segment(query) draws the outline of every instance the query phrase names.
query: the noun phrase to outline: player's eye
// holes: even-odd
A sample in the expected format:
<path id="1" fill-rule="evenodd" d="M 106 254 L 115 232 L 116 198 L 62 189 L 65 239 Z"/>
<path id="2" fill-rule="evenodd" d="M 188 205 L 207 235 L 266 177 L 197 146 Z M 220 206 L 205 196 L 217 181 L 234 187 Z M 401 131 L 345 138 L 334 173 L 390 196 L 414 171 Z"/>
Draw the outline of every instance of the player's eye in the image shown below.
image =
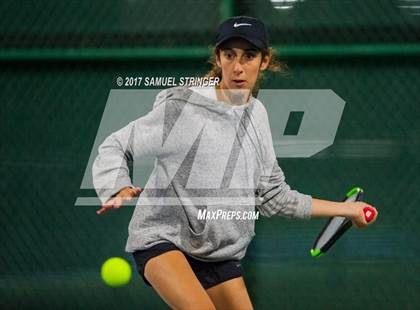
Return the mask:
<path id="1" fill-rule="evenodd" d="M 225 51 L 224 54 L 224 55 L 228 60 L 232 60 L 234 57 L 234 56 L 233 52 L 229 51 Z"/>
<path id="2" fill-rule="evenodd" d="M 256 56 L 256 54 L 251 52 L 247 53 L 246 52 L 245 56 L 247 60 L 253 60 Z"/>

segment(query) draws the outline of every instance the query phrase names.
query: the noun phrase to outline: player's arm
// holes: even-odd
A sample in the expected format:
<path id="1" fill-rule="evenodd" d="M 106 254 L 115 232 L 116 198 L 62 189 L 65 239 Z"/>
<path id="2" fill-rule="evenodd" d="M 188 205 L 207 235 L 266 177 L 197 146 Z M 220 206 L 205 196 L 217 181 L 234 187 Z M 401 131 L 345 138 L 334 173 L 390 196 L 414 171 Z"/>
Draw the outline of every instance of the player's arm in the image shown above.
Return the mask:
<path id="1" fill-rule="evenodd" d="M 102 208 L 97 212 L 100 214 L 111 208 L 119 208 L 124 200 L 129 200 L 133 197 L 138 195 L 140 189 L 133 186 L 130 176 L 128 163 L 144 156 L 158 156 L 162 149 L 162 137 L 164 114 L 164 104 L 158 104 L 156 100 L 153 110 L 146 115 L 130 123 L 121 129 L 113 133 L 105 139 L 98 149 L 98 154 L 93 164 L 92 169 L 93 184 L 98 196 L 102 203 Z"/>
<path id="2" fill-rule="evenodd" d="M 367 226 L 368 224 L 366 221 L 363 209 L 367 207 L 372 207 L 375 211 L 375 215 L 373 219 L 369 223 L 369 224 L 373 223 L 376 219 L 378 212 L 374 207 L 364 202 L 359 201 L 357 202 L 337 202 L 318 199 L 312 198 L 312 204 L 311 217 L 328 217 L 341 216 L 346 217 L 351 219 L 355 226 L 361 228 Z"/>
<path id="3" fill-rule="evenodd" d="M 268 116 L 265 109 L 262 105 L 262 119 L 258 126 L 261 130 L 261 135 L 263 140 L 261 144 L 263 146 L 262 159 L 260 167 L 260 175 L 256 190 L 256 205 L 262 215 L 269 217 L 275 215 L 291 218 L 309 219 L 311 215 L 311 211 L 312 197 L 292 189 L 286 182 L 284 173 L 278 164 L 274 149 L 272 136 Z"/>
<path id="4" fill-rule="evenodd" d="M 377 210 L 368 204 L 363 202 L 338 202 L 316 199 L 308 195 L 303 194 L 291 189 L 286 182 L 284 174 L 276 161 L 274 161 L 272 172 L 270 176 L 261 176 L 259 187 L 256 192 L 258 196 L 258 202 L 257 206 L 263 216 L 279 215 L 288 218 L 295 218 L 308 219 L 312 217 L 326 217 L 341 216 L 350 218 L 355 226 L 361 228 L 369 225 L 366 221 L 363 209 L 367 207 L 372 207 L 375 211 L 375 217 L 368 223 L 370 224 L 374 222 L 378 214 Z"/>
<path id="5" fill-rule="evenodd" d="M 256 191 L 257 197 L 257 207 L 263 216 L 269 217 L 275 215 L 277 215 L 288 218 L 292 218 L 309 219 L 311 216 L 311 212 L 312 196 L 304 194 L 290 188 L 290 187 L 286 182 L 284 173 L 278 165 L 277 160 L 274 160 L 270 175 L 261 175 L 259 183 Z"/>

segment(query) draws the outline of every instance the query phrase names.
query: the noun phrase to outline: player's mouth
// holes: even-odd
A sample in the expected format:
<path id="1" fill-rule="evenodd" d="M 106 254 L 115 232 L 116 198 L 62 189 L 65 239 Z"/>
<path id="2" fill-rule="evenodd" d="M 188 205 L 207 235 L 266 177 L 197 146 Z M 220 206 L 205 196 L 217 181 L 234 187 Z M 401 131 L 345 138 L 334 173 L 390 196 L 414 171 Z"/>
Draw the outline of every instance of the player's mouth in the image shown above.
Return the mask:
<path id="1" fill-rule="evenodd" d="M 246 82 L 246 80 L 239 79 L 235 79 L 233 80 L 232 80 L 235 86 L 237 87 L 241 87 L 245 86 Z"/>

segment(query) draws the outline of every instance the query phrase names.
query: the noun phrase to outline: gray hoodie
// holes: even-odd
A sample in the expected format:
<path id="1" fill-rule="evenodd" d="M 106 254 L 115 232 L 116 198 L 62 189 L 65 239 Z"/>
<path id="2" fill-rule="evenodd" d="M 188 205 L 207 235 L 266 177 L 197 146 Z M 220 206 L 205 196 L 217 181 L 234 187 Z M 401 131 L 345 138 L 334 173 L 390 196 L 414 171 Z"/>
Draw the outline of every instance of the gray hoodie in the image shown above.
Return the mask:
<path id="1" fill-rule="evenodd" d="M 146 155 L 155 157 L 153 170 L 139 198 L 128 228 L 129 234 L 125 251 L 132 252 L 141 249 L 145 249 L 162 242 L 171 242 L 190 256 L 203 261 L 217 261 L 229 259 L 240 259 L 244 257 L 247 247 L 254 236 L 254 219 L 244 218 L 256 209 L 264 216 L 280 215 L 289 218 L 309 219 L 311 215 L 312 197 L 293 190 L 286 184 L 284 174 L 278 165 L 272 142 L 272 137 L 266 109 L 260 101 L 253 97 L 244 105 L 234 106 L 207 96 L 186 87 L 173 87 L 160 92 L 157 96 L 152 110 L 148 113 L 107 137 L 99 147 L 93 166 L 93 182 L 98 195 L 103 203 L 124 187 L 133 186 L 129 173 L 128 162 L 139 160 Z"/>

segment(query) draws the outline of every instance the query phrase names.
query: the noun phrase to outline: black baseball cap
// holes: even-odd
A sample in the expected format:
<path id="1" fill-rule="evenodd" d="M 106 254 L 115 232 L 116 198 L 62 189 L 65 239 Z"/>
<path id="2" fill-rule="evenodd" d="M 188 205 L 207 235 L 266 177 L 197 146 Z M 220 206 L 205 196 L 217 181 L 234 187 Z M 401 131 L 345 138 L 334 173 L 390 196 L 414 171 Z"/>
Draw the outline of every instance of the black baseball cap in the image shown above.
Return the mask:
<path id="1" fill-rule="evenodd" d="M 260 49 L 268 49 L 268 36 L 265 24 L 261 21 L 256 18 L 247 16 L 236 16 L 228 19 L 222 22 L 217 29 L 217 33 L 215 43 L 216 47 L 231 38 L 238 37 L 244 39 L 248 41 L 256 47 Z"/>

